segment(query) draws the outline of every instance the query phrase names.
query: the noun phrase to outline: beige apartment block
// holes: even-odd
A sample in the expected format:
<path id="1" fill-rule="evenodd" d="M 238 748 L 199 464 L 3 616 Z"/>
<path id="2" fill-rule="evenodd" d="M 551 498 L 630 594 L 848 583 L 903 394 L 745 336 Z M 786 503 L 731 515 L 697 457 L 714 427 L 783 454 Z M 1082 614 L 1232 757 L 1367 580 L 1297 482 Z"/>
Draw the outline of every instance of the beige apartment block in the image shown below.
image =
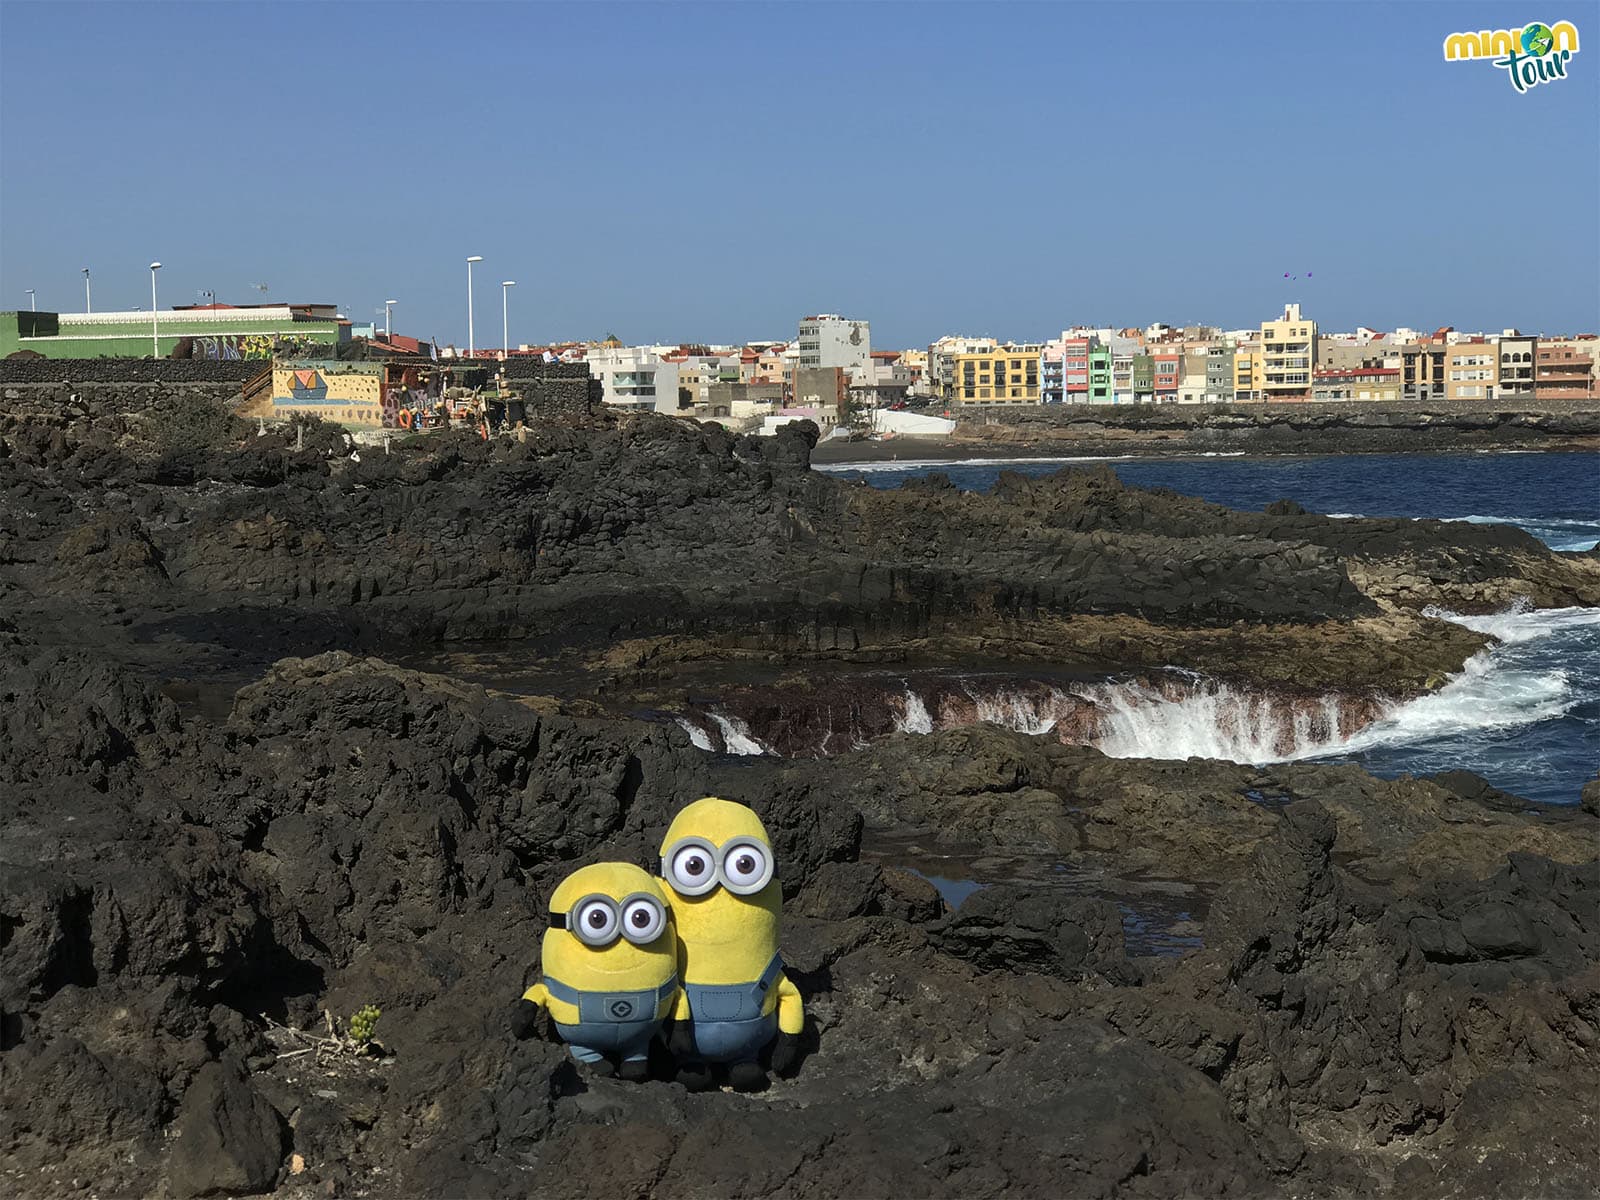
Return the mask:
<path id="1" fill-rule="evenodd" d="M 1486 342 L 1470 342 L 1447 347 L 1445 354 L 1445 398 L 1452 401 L 1490 399 L 1496 395 L 1499 375 L 1499 351 L 1496 345 Z"/>
<path id="2" fill-rule="evenodd" d="M 1397 401 L 1401 399 L 1401 370 L 1397 367 L 1386 367 L 1368 364 L 1351 368 L 1320 369 L 1315 373 L 1314 399 L 1321 401 Z"/>
<path id="3" fill-rule="evenodd" d="M 1442 342 L 1430 341 L 1412 342 L 1401 345 L 1398 349 L 1401 361 L 1403 398 L 1409 401 L 1442 400 L 1446 398 L 1446 357 L 1450 348 Z"/>
<path id="4" fill-rule="evenodd" d="M 1281 319 L 1262 323 L 1261 330 L 1262 376 L 1258 387 L 1263 399 L 1271 401 L 1302 401 L 1312 398 L 1317 342 L 1316 323 L 1302 316 L 1299 304 L 1288 304 Z"/>

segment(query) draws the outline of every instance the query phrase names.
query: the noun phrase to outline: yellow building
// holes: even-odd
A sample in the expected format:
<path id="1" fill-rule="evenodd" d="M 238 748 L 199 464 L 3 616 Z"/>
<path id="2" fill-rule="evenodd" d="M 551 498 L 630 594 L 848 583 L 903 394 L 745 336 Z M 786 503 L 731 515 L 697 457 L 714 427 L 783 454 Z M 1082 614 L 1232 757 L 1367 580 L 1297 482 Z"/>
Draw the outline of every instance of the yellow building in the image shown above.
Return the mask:
<path id="1" fill-rule="evenodd" d="M 986 406 L 1013 405 L 1036 405 L 1040 403 L 1039 371 L 1042 344 L 1006 344 L 991 350 L 954 356 L 955 398 L 963 405 Z"/>
<path id="2" fill-rule="evenodd" d="M 1263 356 L 1259 345 L 1241 344 L 1234 352 L 1234 402 L 1252 402 L 1262 400 Z"/>
<path id="3" fill-rule="evenodd" d="M 1312 398 L 1313 374 L 1316 364 L 1316 322 L 1302 317 L 1298 304 L 1288 304 L 1281 319 L 1262 323 L 1261 330 L 1262 373 L 1258 387 L 1263 399 L 1270 401 L 1302 401 Z"/>
<path id="4" fill-rule="evenodd" d="M 1496 345 L 1485 342 L 1468 342 L 1449 346 L 1445 353 L 1445 399 L 1450 400 L 1472 400 L 1493 398 L 1498 384 L 1499 351 Z"/>

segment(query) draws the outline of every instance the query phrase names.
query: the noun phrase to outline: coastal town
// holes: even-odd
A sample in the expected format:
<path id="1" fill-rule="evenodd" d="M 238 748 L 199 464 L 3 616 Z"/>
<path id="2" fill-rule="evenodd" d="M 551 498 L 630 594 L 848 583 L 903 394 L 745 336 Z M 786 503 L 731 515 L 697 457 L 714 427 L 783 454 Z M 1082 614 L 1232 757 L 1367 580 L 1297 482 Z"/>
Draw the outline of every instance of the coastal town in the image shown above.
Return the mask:
<path id="1" fill-rule="evenodd" d="M 870 319 L 820 313 L 799 319 L 794 337 L 734 344 L 631 345 L 612 333 L 596 340 L 511 344 L 507 320 L 501 347 L 441 345 L 392 331 L 392 299 L 381 322 L 358 323 L 329 304 L 230 304 L 209 302 L 150 311 L 83 312 L 15 311 L 0 313 L 0 358 L 91 359 L 119 358 L 258 363 L 261 376 L 245 382 L 243 416 L 264 418 L 313 413 L 358 429 L 424 430 L 455 418 L 481 420 L 486 428 L 509 428 L 525 417 L 517 382 L 558 363 L 594 381 L 597 400 L 612 409 L 716 420 L 740 431 L 771 433 L 790 420 L 811 419 L 825 432 L 864 426 L 877 433 L 938 435 L 978 412 L 1031 407 L 1242 404 L 1511 402 L 1522 405 L 1592 400 L 1600 393 L 1600 342 L 1595 333 L 1391 329 L 1326 330 L 1296 302 L 1252 328 L 1152 323 L 1144 328 L 1075 325 L 1048 339 L 1019 341 L 951 334 L 920 348 L 874 349 Z"/>

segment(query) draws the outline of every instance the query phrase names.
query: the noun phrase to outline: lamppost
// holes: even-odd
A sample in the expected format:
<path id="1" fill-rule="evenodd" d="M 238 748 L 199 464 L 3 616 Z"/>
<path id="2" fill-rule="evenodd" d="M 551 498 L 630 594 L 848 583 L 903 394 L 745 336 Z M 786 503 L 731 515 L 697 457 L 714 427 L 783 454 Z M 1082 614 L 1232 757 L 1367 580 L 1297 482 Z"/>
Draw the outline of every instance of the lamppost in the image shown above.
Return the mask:
<path id="1" fill-rule="evenodd" d="M 85 266 L 82 270 L 85 283 L 86 309 L 86 313 L 92 313 L 91 283 L 90 276 L 90 269 Z"/>
<path id="2" fill-rule="evenodd" d="M 26 289 L 26 293 L 30 298 L 30 311 L 36 311 L 36 306 L 35 289 Z"/>
<path id="3" fill-rule="evenodd" d="M 156 273 L 163 265 L 158 261 L 154 261 L 150 264 L 152 293 L 152 326 L 153 358 L 159 359 L 158 315 L 156 281 Z"/>
<path id="4" fill-rule="evenodd" d="M 384 301 L 385 315 L 385 340 L 388 341 L 391 337 L 391 317 L 392 307 L 398 302 L 393 299 L 388 299 Z"/>
<path id="5" fill-rule="evenodd" d="M 502 282 L 503 316 L 503 326 L 502 349 L 505 355 L 509 355 L 508 321 L 508 296 L 510 287 L 516 286 L 516 281 L 507 280 Z"/>
<path id="6" fill-rule="evenodd" d="M 473 317 L 473 300 L 472 265 L 483 260 L 482 255 L 467 256 L 468 290 L 469 344 L 469 357 L 473 357 L 475 353 L 475 343 Z"/>

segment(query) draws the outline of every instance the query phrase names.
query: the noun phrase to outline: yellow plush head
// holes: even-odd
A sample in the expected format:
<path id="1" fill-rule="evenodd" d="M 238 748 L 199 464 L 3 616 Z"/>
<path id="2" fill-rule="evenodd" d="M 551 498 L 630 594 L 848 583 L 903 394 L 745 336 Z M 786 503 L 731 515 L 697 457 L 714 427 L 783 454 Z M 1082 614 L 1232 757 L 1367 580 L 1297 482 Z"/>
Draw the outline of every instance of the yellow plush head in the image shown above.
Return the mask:
<path id="1" fill-rule="evenodd" d="M 560 883 L 550 899 L 551 925 L 543 936 L 542 973 L 574 988 L 595 990 L 654 987 L 668 981 L 677 966 L 677 945 L 667 896 L 656 879 L 636 865 L 622 863 L 601 863 L 579 868 Z"/>
<path id="2" fill-rule="evenodd" d="M 748 806 L 709 796 L 684 807 L 673 820 L 662 843 L 662 874 L 677 926 L 682 979 L 695 983 L 730 983 L 757 980 L 777 950 L 781 897 L 770 836 L 757 815 Z"/>

